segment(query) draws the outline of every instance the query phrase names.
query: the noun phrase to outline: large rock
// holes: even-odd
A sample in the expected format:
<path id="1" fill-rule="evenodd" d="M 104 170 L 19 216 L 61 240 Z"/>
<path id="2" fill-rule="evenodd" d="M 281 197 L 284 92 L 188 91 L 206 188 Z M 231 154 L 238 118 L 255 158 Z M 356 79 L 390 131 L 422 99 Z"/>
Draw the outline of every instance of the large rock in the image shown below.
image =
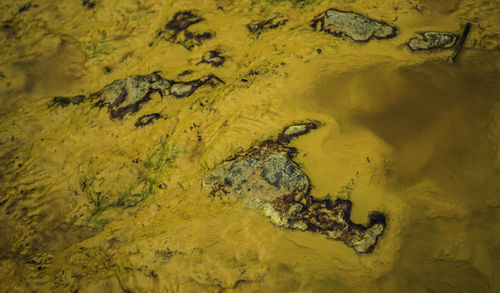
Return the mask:
<path id="1" fill-rule="evenodd" d="M 296 150 L 286 145 L 294 137 L 305 134 L 319 126 L 318 122 L 306 122 L 287 127 L 275 138 L 266 140 L 230 160 L 224 162 L 206 174 L 203 183 L 204 187 L 211 189 L 211 196 L 219 197 L 231 196 L 242 200 L 248 207 L 261 210 L 276 225 L 284 228 L 300 230 L 307 230 L 324 234 L 330 239 L 339 240 L 361 253 L 369 252 L 374 248 L 379 237 L 385 229 L 386 219 L 382 213 L 374 212 L 369 216 L 370 222 L 368 227 L 350 222 L 350 214 L 352 203 L 348 200 L 343 199 L 329 200 L 317 200 L 310 195 L 311 185 L 308 177 L 293 160 Z"/>
<path id="2" fill-rule="evenodd" d="M 313 28 L 332 34 L 338 37 L 344 35 L 349 37 L 356 41 L 368 41 L 373 37 L 380 39 L 393 38 L 396 34 L 396 28 L 382 22 L 371 19 L 356 13 L 340 11 L 335 9 L 330 9 L 314 18 L 312 24 Z"/>
<path id="3" fill-rule="evenodd" d="M 230 193 L 237 198 L 242 198 L 250 207 L 262 207 L 267 202 L 271 202 L 281 197 L 291 194 L 306 194 L 310 188 L 310 183 L 308 178 L 300 169 L 298 165 L 289 158 L 286 148 L 281 148 L 279 144 L 274 144 L 269 140 L 267 145 L 261 145 L 247 153 L 234 160 L 223 163 L 205 177 L 204 184 L 210 186 L 214 187 L 214 194 L 222 192 L 224 194 Z"/>

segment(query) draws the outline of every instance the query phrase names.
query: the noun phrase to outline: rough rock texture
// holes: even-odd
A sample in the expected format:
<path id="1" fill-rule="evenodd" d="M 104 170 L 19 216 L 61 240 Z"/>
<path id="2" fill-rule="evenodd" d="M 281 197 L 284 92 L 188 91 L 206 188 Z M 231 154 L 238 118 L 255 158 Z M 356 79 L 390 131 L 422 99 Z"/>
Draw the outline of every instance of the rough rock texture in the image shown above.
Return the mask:
<path id="1" fill-rule="evenodd" d="M 148 75 L 142 75 L 134 76 L 124 79 L 117 80 L 106 86 L 100 91 L 90 96 L 93 98 L 98 99 L 96 105 L 100 107 L 107 106 L 112 119 L 118 118 L 122 119 L 127 113 L 134 113 L 140 110 L 142 104 L 150 100 L 150 93 L 157 92 L 163 95 L 164 91 L 171 87 L 171 82 L 164 79 L 156 73 L 153 73 Z"/>
<path id="2" fill-rule="evenodd" d="M 258 21 L 253 21 L 247 25 L 248 32 L 258 35 L 264 31 L 271 29 L 273 29 L 284 25 L 289 21 L 285 17 L 279 14 L 272 14 L 267 19 Z"/>
<path id="3" fill-rule="evenodd" d="M 181 44 L 188 49 L 201 44 L 205 40 L 212 38 L 215 34 L 211 32 L 194 32 L 188 29 L 193 25 L 204 21 L 204 18 L 199 16 L 193 11 L 186 10 L 177 12 L 170 21 L 166 25 L 164 31 L 160 31 L 159 34 L 160 36 L 166 33 L 168 39 L 174 42 Z"/>
<path id="4" fill-rule="evenodd" d="M 441 32 L 425 32 L 420 34 L 422 36 L 419 38 L 414 38 L 410 39 L 408 43 L 408 47 L 412 50 L 424 50 L 439 49 L 443 49 L 452 48 L 456 43 L 458 36 L 454 34 L 447 33 Z"/>
<path id="5" fill-rule="evenodd" d="M 162 96 L 169 94 L 177 98 L 181 98 L 186 97 L 192 94 L 200 87 L 209 81 L 214 78 L 218 80 L 218 78 L 212 75 L 207 75 L 195 80 L 185 82 L 169 80 L 162 78 L 158 73 L 153 73 L 146 75 L 139 75 L 117 80 L 106 86 L 100 91 L 89 96 L 89 100 L 97 100 L 95 105 L 99 107 L 107 107 L 110 115 L 110 119 L 122 119 L 126 114 L 139 112 L 142 104 L 150 100 L 150 94 L 157 92 Z M 50 107 L 65 107 L 71 104 L 76 105 L 81 103 L 86 99 L 82 94 L 74 97 L 55 97 L 52 101 Z"/>
<path id="6" fill-rule="evenodd" d="M 207 174 L 204 179 L 203 185 L 211 189 L 211 195 L 217 197 L 232 196 L 240 199 L 252 208 L 263 210 L 264 214 L 275 224 L 281 227 L 300 230 L 307 230 L 324 234 L 330 239 L 340 240 L 360 253 L 370 252 L 375 246 L 379 236 L 383 234 L 386 223 L 385 215 L 375 212 L 370 215 L 370 222 L 368 227 L 352 223 L 350 219 L 350 214 L 352 203 L 348 200 L 338 198 L 333 203 L 330 199 L 324 200 L 317 200 L 310 195 L 311 185 L 308 177 L 293 160 L 296 150 L 286 145 L 294 137 L 305 134 L 319 126 L 318 122 L 306 122 L 287 127 L 274 139 L 267 140 L 238 155 L 234 158 L 221 164 Z"/>
<path id="7" fill-rule="evenodd" d="M 349 37 L 356 41 L 367 41 L 373 37 L 380 39 L 393 38 L 396 34 L 396 28 L 382 22 L 371 19 L 356 13 L 340 11 L 335 9 L 329 9 L 315 18 L 312 22 L 313 28 L 332 34 L 338 37 L 344 35 Z"/>
<path id="8" fill-rule="evenodd" d="M 220 79 L 219 79 L 213 75 L 208 75 L 198 79 L 186 82 L 173 82 L 169 92 L 169 94 L 175 97 L 180 98 L 186 97 L 191 95 L 193 93 L 200 87 L 208 82 L 213 79 L 219 80 L 220 82 Z"/>

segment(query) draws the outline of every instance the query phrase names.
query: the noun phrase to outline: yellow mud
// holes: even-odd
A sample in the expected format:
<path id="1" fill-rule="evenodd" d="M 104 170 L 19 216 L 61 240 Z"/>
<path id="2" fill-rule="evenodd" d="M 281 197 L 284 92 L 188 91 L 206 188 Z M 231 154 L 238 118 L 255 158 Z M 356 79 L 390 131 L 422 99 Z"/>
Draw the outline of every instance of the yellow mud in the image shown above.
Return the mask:
<path id="1" fill-rule="evenodd" d="M 24 1 L 5 1 L 0 4 L 1 27 L 0 37 L 0 292 L 269 292 L 500 292 L 500 96 L 499 69 L 500 3 L 496 1 L 423 0 L 325 1 L 300 6 L 287 1 L 98 1 L 95 9 L 88 9 L 79 1 L 33 1 L 39 6 L 17 14 Z M 262 139 L 277 134 L 285 125 L 307 119 L 321 120 L 325 126 L 293 141 L 299 152 L 297 159 L 313 183 L 312 195 L 319 198 L 339 196 L 353 201 L 352 220 L 366 225 L 369 211 L 383 211 L 388 217 L 388 227 L 372 254 L 356 254 L 354 250 L 315 233 L 280 230 L 259 213 L 232 199 L 211 199 L 201 185 L 203 175 L 217 164 Z M 213 73 L 227 84 L 203 88 L 184 100 L 156 95 L 136 115 L 128 115 L 121 121 L 110 120 L 109 113 L 88 103 L 60 108 L 48 108 L 53 97 L 95 93 L 114 80 L 159 71 L 164 78 L 189 80 Z M 308 22 L 327 8 L 355 11 L 398 27 L 397 38 L 359 43 L 313 31 Z M 195 9 L 206 20 L 193 26 L 192 30 L 216 32 L 216 37 L 191 50 L 154 37 L 178 10 Z M 418 32 L 430 30 L 460 33 L 467 21 L 474 25 L 456 64 L 446 62 L 451 50 L 411 53 L 404 44 Z M 262 19 L 276 12 L 290 19 L 286 25 L 254 37 L 244 25 Z M 223 51 L 227 63 L 217 68 L 198 63 L 204 52 L 218 48 Z M 134 126 L 138 116 L 157 112 L 167 117 L 140 129 Z M 146 199 L 129 207 L 119 203 L 133 194 L 144 194 Z M 176 77 L 185 70 L 193 70 L 191 75 Z"/>

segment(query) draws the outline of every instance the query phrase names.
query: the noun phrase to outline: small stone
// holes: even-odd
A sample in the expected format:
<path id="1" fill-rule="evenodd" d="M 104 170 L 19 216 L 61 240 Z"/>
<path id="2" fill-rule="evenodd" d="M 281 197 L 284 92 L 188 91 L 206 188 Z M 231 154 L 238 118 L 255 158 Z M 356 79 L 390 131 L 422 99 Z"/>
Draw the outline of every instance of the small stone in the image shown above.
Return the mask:
<path id="1" fill-rule="evenodd" d="M 83 6 L 88 8 L 89 9 L 93 9 L 95 6 L 97 1 L 95 0 L 82 0 L 82 4 Z"/>
<path id="2" fill-rule="evenodd" d="M 184 10 L 186 11 L 180 11 L 176 13 L 175 14 L 172 19 L 172 20 L 167 23 L 165 27 L 168 30 L 172 31 L 174 35 L 175 35 L 185 30 L 191 26 L 204 20 L 205 19 L 201 17 L 197 15 L 196 15 L 194 11 Z"/>
<path id="3" fill-rule="evenodd" d="M 330 9 L 319 15 L 312 21 L 312 25 L 315 29 L 326 32 L 338 37 L 344 35 L 349 37 L 356 41 L 367 41 L 374 37 L 378 39 L 385 39 L 394 37 L 396 34 L 396 28 L 382 22 L 371 19 L 356 13 L 340 11 L 335 9 Z"/>
<path id="4" fill-rule="evenodd" d="M 201 63 L 205 63 L 210 64 L 214 67 L 217 67 L 222 65 L 225 61 L 225 57 L 220 55 L 222 53 L 216 50 L 211 50 L 213 51 L 209 51 L 203 54 Z"/>
<path id="5" fill-rule="evenodd" d="M 163 35 L 167 35 L 166 40 L 183 45 L 186 49 L 191 50 L 195 46 L 201 45 L 202 42 L 213 37 L 215 33 L 207 32 L 194 32 L 189 30 L 191 26 L 203 21 L 204 21 L 204 18 L 198 15 L 197 15 L 195 11 L 187 10 L 182 11 L 178 11 L 169 22 L 165 25 L 165 29 L 160 31 L 158 34 L 159 37 Z"/>
<path id="6" fill-rule="evenodd" d="M 172 96 L 179 98 L 181 98 L 189 96 L 197 90 L 197 89 L 205 84 L 213 78 L 217 80 L 221 80 L 219 79 L 213 75 L 208 75 L 202 77 L 198 79 L 187 82 L 180 82 L 174 83 L 169 92 Z"/>
<path id="7" fill-rule="evenodd" d="M 294 217 L 298 215 L 302 211 L 303 207 L 302 205 L 297 203 L 298 204 L 295 204 L 291 205 L 288 211 L 288 217 Z"/>
<path id="8" fill-rule="evenodd" d="M 298 136 L 303 135 L 307 133 L 312 129 L 317 129 L 320 125 L 320 123 L 316 121 L 308 121 L 308 122 L 300 124 L 296 124 L 289 126 L 282 131 L 278 136 L 278 140 L 283 143 L 289 143 L 292 138 Z"/>
<path id="9" fill-rule="evenodd" d="M 287 135 L 295 135 L 302 132 L 306 131 L 307 127 L 307 125 L 292 125 L 285 130 L 284 134 Z"/>
<path id="10" fill-rule="evenodd" d="M 500 200 L 498 199 L 490 199 L 486 200 L 486 205 L 491 208 L 496 208 L 500 207 Z"/>
<path id="11" fill-rule="evenodd" d="M 21 7 L 19 8 L 18 13 L 26 12 L 27 11 L 31 9 L 31 8 L 35 8 L 40 6 L 39 5 L 30 3 L 27 3 L 25 4 Z"/>
<path id="12" fill-rule="evenodd" d="M 183 97 L 189 94 L 190 90 L 191 92 L 193 88 L 193 85 L 189 84 L 177 83 L 178 84 L 174 84 L 170 90 L 170 94 L 177 97 Z"/>
<path id="13" fill-rule="evenodd" d="M 427 32 L 420 34 L 421 38 L 413 38 L 408 42 L 408 46 L 412 51 L 421 50 L 444 49 L 451 48 L 455 46 L 458 36 L 454 34 L 439 32 Z"/>
<path id="14" fill-rule="evenodd" d="M 382 234 L 384 228 L 382 224 L 376 224 L 371 227 L 367 229 L 363 236 L 360 240 L 353 242 L 353 246 L 356 251 L 361 253 L 365 253 L 369 251 L 372 249 L 377 240 L 377 237 Z"/>
<path id="15" fill-rule="evenodd" d="M 59 107 L 63 108 L 70 105 L 78 105 L 84 101 L 85 97 L 84 95 L 76 95 L 78 96 L 70 97 L 54 97 L 50 106 L 48 107 Z"/>
<path id="16" fill-rule="evenodd" d="M 295 223 L 292 226 L 293 229 L 296 229 L 302 231 L 306 231 L 308 227 L 307 224 L 306 225 L 303 221 L 299 221 Z"/>
<path id="17" fill-rule="evenodd" d="M 341 234 L 341 232 L 337 230 L 332 230 L 334 231 L 328 231 L 327 233 L 327 237 L 328 239 L 332 239 L 336 240 L 336 239 L 340 238 Z"/>
<path id="18" fill-rule="evenodd" d="M 146 115 L 140 117 L 135 124 L 136 127 L 143 127 L 154 122 L 155 121 L 161 118 L 161 115 L 158 113 L 155 113 Z"/>
<path id="19" fill-rule="evenodd" d="M 264 212 L 265 216 L 270 218 L 272 222 L 278 226 L 284 226 L 288 224 L 288 222 L 286 218 L 281 217 L 280 212 L 275 209 L 274 209 L 272 205 L 267 203 L 267 204 L 264 205 Z"/>

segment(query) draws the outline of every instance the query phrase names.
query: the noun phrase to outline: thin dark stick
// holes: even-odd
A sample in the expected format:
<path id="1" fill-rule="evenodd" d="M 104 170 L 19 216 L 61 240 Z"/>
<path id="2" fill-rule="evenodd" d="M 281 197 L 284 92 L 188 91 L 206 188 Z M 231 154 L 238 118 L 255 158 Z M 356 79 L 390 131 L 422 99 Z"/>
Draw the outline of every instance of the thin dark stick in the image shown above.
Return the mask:
<path id="1" fill-rule="evenodd" d="M 463 33 L 462 33 L 458 43 L 451 57 L 450 58 L 450 63 L 454 63 L 456 60 L 456 59 L 462 50 L 464 44 L 471 27 L 471 23 L 467 22 L 469 23 L 466 23 Z"/>
<path id="2" fill-rule="evenodd" d="M 214 75 L 212 75 L 212 79 L 213 78 L 217 80 L 223 84 L 225 85 L 226 83 L 222 80 L 221 79 Z"/>

